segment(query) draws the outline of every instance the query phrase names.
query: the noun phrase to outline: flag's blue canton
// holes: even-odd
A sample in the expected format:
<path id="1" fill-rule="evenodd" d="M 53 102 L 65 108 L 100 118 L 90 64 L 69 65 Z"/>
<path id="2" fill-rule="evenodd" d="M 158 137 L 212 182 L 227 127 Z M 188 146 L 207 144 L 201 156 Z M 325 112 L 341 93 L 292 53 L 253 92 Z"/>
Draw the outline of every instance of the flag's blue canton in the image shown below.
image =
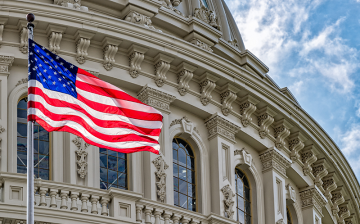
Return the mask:
<path id="1" fill-rule="evenodd" d="M 77 98 L 77 94 L 75 85 L 76 79 L 76 75 L 79 68 L 67 62 L 44 47 L 29 39 L 29 70 L 28 75 L 29 80 L 36 80 L 42 83 L 43 87 L 50 90 L 56 91 L 70 95 Z"/>

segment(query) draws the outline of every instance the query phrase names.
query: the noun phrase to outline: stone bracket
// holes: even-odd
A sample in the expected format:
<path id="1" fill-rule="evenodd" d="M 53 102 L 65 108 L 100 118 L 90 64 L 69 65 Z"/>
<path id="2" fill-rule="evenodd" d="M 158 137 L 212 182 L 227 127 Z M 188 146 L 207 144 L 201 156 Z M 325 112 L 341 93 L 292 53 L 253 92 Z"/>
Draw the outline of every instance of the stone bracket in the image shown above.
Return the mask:
<path id="1" fill-rule="evenodd" d="M 140 46 L 136 45 L 133 44 L 128 50 L 129 63 L 130 69 L 130 73 L 131 77 L 135 78 L 139 76 L 139 72 L 141 71 L 141 64 L 144 59 L 145 53 L 146 53 L 148 49 Z"/>
<path id="2" fill-rule="evenodd" d="M 325 159 L 323 158 L 316 161 L 312 166 L 312 173 L 315 178 L 315 184 L 324 194 L 325 190 L 323 188 L 323 183 L 322 179 L 328 174 L 328 172 Z"/>
<path id="3" fill-rule="evenodd" d="M 189 85 L 189 83 L 193 76 L 193 72 L 198 68 L 185 62 L 183 62 L 177 67 L 178 81 L 178 91 L 182 96 L 186 95 L 186 94 L 190 88 Z"/>
<path id="4" fill-rule="evenodd" d="M 216 85 L 216 81 L 217 81 L 220 79 L 214 75 L 210 74 L 209 72 L 205 72 L 200 78 L 200 87 L 201 87 L 200 91 L 201 95 L 200 98 L 201 103 L 205 106 L 208 105 L 212 98 L 211 94 L 214 89 L 215 89 Z"/>
<path id="5" fill-rule="evenodd" d="M 274 122 L 274 117 L 276 114 L 276 112 L 271 109 L 267 106 L 266 106 L 262 108 L 257 112 L 258 118 L 258 126 L 260 127 L 259 132 L 259 134 L 262 139 L 266 138 L 269 134 L 269 129 L 270 125 Z"/>
<path id="6" fill-rule="evenodd" d="M 337 185 L 338 179 L 334 172 L 330 172 L 329 174 L 325 176 L 322 180 L 323 181 L 322 188 L 324 189 L 324 193 L 325 197 L 329 200 L 330 203 L 332 200 L 332 193 L 330 193 L 336 189 L 337 189 Z"/>
<path id="7" fill-rule="evenodd" d="M 83 139 L 77 136 L 76 138 L 72 140 L 75 145 L 77 146 L 78 150 L 75 151 L 77 155 L 77 165 L 79 166 L 78 170 L 78 174 L 79 174 L 81 178 L 85 178 L 85 177 L 87 173 L 87 165 L 86 158 L 88 154 L 86 151 L 90 144 L 86 143 Z"/>
<path id="8" fill-rule="evenodd" d="M 167 78 L 166 79 L 166 75 L 168 71 L 170 68 L 170 63 L 175 59 L 171 57 L 163 54 L 161 53 L 160 53 L 154 58 L 155 72 L 155 81 L 156 85 L 160 87 L 163 86 Z"/>
<path id="9" fill-rule="evenodd" d="M 278 149 L 285 149 L 285 138 L 287 138 L 290 134 L 290 129 L 292 126 L 291 124 L 284 119 L 280 119 L 274 123 L 274 136 L 276 140 L 275 144 Z"/>
<path id="10" fill-rule="evenodd" d="M 60 50 L 60 45 L 62 38 L 62 37 L 66 30 L 66 27 L 49 24 L 46 30 L 47 35 L 49 39 L 49 50 L 53 52 L 54 54 L 58 54 Z"/>
<path id="11" fill-rule="evenodd" d="M 313 179 L 315 179 L 315 178 L 312 174 L 312 164 L 314 164 L 317 160 L 317 158 L 315 154 L 315 147 L 314 149 L 313 145 L 308 145 L 310 146 L 306 146 L 301 152 L 300 154 L 302 165 L 303 163 L 303 172 L 305 176 L 308 175 Z"/>
<path id="12" fill-rule="evenodd" d="M 115 39 L 107 37 L 106 36 L 102 42 L 103 54 L 104 61 L 103 64 L 104 68 L 108 71 L 112 69 L 114 64 L 115 64 L 115 58 L 116 54 L 118 51 L 118 47 L 121 43 L 123 41 Z"/>
<path id="13" fill-rule="evenodd" d="M 291 151 L 290 156 L 290 158 L 294 161 L 300 161 L 300 157 L 299 152 L 303 149 L 305 145 L 304 143 L 307 139 L 299 132 L 295 132 L 289 136 L 289 150 Z"/>
<path id="14" fill-rule="evenodd" d="M 246 127 L 250 124 L 252 120 L 251 116 L 256 110 L 256 103 L 257 105 L 260 101 L 256 99 L 250 95 L 247 95 L 240 99 L 240 113 L 242 116 L 241 121 L 244 127 Z"/>
<path id="15" fill-rule="evenodd" d="M 236 100 L 237 96 L 236 93 L 239 92 L 240 89 L 228 83 L 224 87 L 223 85 L 222 90 L 220 96 L 221 96 L 222 112 L 225 116 L 228 116 L 232 110 L 232 103 Z"/>
<path id="16" fill-rule="evenodd" d="M 93 33 L 83 31 L 79 30 L 75 35 L 76 49 L 76 59 L 79 64 L 84 64 L 87 58 L 88 54 L 88 49 L 90 45 L 90 41 L 95 34 Z"/>

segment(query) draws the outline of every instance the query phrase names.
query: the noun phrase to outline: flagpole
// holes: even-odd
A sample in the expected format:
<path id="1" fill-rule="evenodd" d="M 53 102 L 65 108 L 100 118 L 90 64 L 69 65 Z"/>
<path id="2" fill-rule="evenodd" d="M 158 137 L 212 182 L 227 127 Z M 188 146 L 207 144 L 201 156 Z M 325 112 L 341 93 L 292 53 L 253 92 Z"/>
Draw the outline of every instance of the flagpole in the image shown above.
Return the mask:
<path id="1" fill-rule="evenodd" d="M 34 142 L 34 135 L 33 137 L 34 129 L 34 122 L 32 121 L 28 121 L 27 126 L 27 220 L 26 224 L 34 224 L 34 146 L 33 148 Z M 30 13 L 26 17 L 26 18 L 28 22 L 27 26 L 28 30 L 28 38 L 32 40 L 33 40 L 33 34 L 34 24 L 32 23 L 35 19 L 34 15 Z M 28 65 L 30 65 L 30 60 L 28 56 Z"/>

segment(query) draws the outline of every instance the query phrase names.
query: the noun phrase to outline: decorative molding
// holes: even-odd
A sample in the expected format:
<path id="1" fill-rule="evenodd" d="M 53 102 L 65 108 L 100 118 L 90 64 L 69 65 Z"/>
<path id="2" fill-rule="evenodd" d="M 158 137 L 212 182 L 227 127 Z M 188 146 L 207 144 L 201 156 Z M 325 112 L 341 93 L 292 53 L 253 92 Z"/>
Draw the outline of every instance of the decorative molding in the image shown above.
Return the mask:
<path id="1" fill-rule="evenodd" d="M 209 134 L 208 140 L 209 138 L 209 140 L 215 137 L 220 136 L 228 140 L 233 143 L 236 143 L 235 139 L 235 135 L 241 128 L 233 123 L 218 115 L 219 114 L 215 114 L 205 120 L 205 126 L 207 127 Z"/>
<path id="2" fill-rule="evenodd" d="M 130 68 L 129 72 L 130 72 L 131 77 L 136 78 L 139 76 L 139 72 L 141 71 L 141 64 L 144 59 L 144 55 L 147 51 L 149 49 L 136 45 L 132 44 L 128 50 L 129 64 Z"/>
<path id="3" fill-rule="evenodd" d="M 337 184 L 336 184 L 338 180 L 334 172 L 331 172 L 321 180 L 323 181 L 322 187 L 324 190 L 324 194 L 328 201 L 331 201 L 332 199 L 332 193 L 330 193 L 336 189 L 337 189 Z"/>
<path id="4" fill-rule="evenodd" d="M 292 203 L 296 203 L 296 192 L 294 188 L 289 184 L 287 184 L 286 187 L 286 199 Z"/>
<path id="5" fill-rule="evenodd" d="M 88 11 L 88 7 L 82 6 L 81 5 L 81 0 L 54 0 L 54 4 L 56 4 L 67 8 L 79 10 L 88 12 L 86 11 Z"/>
<path id="6" fill-rule="evenodd" d="M 58 54 L 60 50 L 60 45 L 62 38 L 62 37 L 66 30 L 66 27 L 59 26 L 55 25 L 49 24 L 46 30 L 47 35 L 49 39 L 49 50 L 53 52 L 54 54 Z"/>
<path id="7" fill-rule="evenodd" d="M 338 214 L 340 211 L 339 205 L 340 205 L 345 202 L 345 199 L 343 194 L 342 191 L 343 190 L 342 187 L 338 187 L 336 190 L 331 193 L 332 195 L 331 201 L 332 203 L 332 209 L 331 207 L 332 213 L 333 215 L 339 219 Z"/>
<path id="8" fill-rule="evenodd" d="M 323 183 L 322 178 L 326 176 L 328 173 L 328 172 L 326 165 L 325 160 L 323 157 L 322 159 L 318 159 L 312 166 L 312 173 L 315 178 L 315 185 L 324 193 L 325 191 L 322 186 Z"/>
<path id="9" fill-rule="evenodd" d="M 247 95 L 241 98 L 240 103 L 240 114 L 242 115 L 241 120 L 242 123 L 244 127 L 246 127 L 251 123 L 252 119 L 251 117 L 252 115 L 256 110 L 256 103 L 257 105 L 260 101 L 251 96 L 252 95 L 247 94 Z"/>
<path id="10" fill-rule="evenodd" d="M 237 96 L 236 94 L 240 89 L 228 83 L 226 85 L 222 87 L 222 90 L 220 94 L 221 98 L 222 109 L 222 113 L 226 116 L 228 116 L 232 110 L 232 103 L 236 100 Z"/>
<path id="11" fill-rule="evenodd" d="M 269 129 L 270 125 L 274 122 L 274 117 L 276 114 L 276 112 L 271 109 L 267 106 L 265 106 L 258 111 L 258 126 L 260 127 L 259 132 L 260 137 L 263 139 L 265 139 L 269 134 Z"/>
<path id="12" fill-rule="evenodd" d="M 232 39 L 234 40 L 229 40 L 228 43 L 234 47 L 237 48 L 239 48 L 238 42 L 236 38 Z"/>
<path id="13" fill-rule="evenodd" d="M 274 123 L 274 136 L 276 140 L 275 144 L 278 149 L 284 149 L 285 147 L 285 138 L 287 138 L 290 134 L 290 129 L 292 126 L 291 124 L 284 119 L 280 119 Z"/>
<path id="14" fill-rule="evenodd" d="M 191 41 L 188 41 L 196 46 L 200 47 L 200 48 L 210 52 L 214 52 L 213 51 L 209 45 L 197 38 L 194 38 L 190 40 Z"/>
<path id="15" fill-rule="evenodd" d="M 234 156 L 240 155 L 241 156 L 240 163 L 240 164 L 245 165 L 248 167 L 251 167 L 252 163 L 252 155 L 244 150 L 246 149 L 244 148 L 243 148 L 240 150 L 238 149 L 234 151 Z"/>
<path id="16" fill-rule="evenodd" d="M 19 49 L 23 54 L 27 54 L 28 52 L 28 28 L 25 26 L 21 28 L 20 33 L 20 42 Z"/>
<path id="17" fill-rule="evenodd" d="M 349 205 L 346 203 L 343 204 L 339 206 L 338 219 L 338 224 L 344 224 L 346 223 L 345 219 L 349 218 L 351 214 L 350 212 Z"/>
<path id="18" fill-rule="evenodd" d="M 283 219 L 282 217 L 281 219 L 280 219 L 275 223 L 278 224 L 286 224 Z"/>
<path id="19" fill-rule="evenodd" d="M 79 174 L 81 178 L 85 178 L 85 177 L 87 173 L 87 167 L 86 156 L 89 154 L 86 152 L 86 148 L 91 144 L 86 143 L 82 138 L 77 136 L 76 138 L 71 141 L 77 146 L 78 150 L 75 151 L 77 155 L 77 165 L 79 166 L 78 170 L 78 174 Z"/>
<path id="20" fill-rule="evenodd" d="M 106 36 L 102 42 L 103 54 L 104 63 L 103 61 L 103 67 L 108 71 L 112 69 L 115 63 L 115 58 L 116 54 L 118 51 L 118 47 L 121 43 L 122 41 L 107 37 Z"/>
<path id="21" fill-rule="evenodd" d="M 312 187 L 307 188 L 304 190 L 300 191 L 300 195 L 302 207 L 304 209 L 310 207 L 314 207 L 320 215 L 321 213 L 322 215 L 322 208 L 327 204 L 327 200 L 324 196 L 316 186 L 312 186 Z"/>
<path id="22" fill-rule="evenodd" d="M 178 91 L 182 97 L 183 96 L 186 95 L 186 94 L 190 87 L 189 88 L 189 83 L 193 76 L 193 72 L 198 68 L 196 67 L 184 62 L 183 62 L 177 67 L 178 79 Z"/>
<path id="23" fill-rule="evenodd" d="M 0 133 L 1 135 L 4 131 L 5 133 L 5 128 L 4 127 L 0 125 Z M 2 142 L 2 138 L 0 136 L 0 144 Z"/>
<path id="24" fill-rule="evenodd" d="M 289 136 L 289 150 L 291 151 L 290 156 L 291 160 L 296 161 L 300 160 L 300 157 L 299 152 L 303 149 L 305 145 L 304 143 L 307 139 L 299 132 L 295 132 Z"/>
<path id="25" fill-rule="evenodd" d="M 147 86 L 147 85 L 142 88 L 142 89 L 137 95 L 138 99 L 142 102 L 148 105 L 165 112 L 169 114 L 171 113 L 170 109 L 170 105 L 176 98 L 176 97 L 158 90 L 153 88 Z"/>
<path id="26" fill-rule="evenodd" d="M 165 170 L 168 169 L 169 166 L 167 165 L 161 155 L 154 160 L 152 162 L 155 166 L 157 170 L 155 173 L 156 179 L 157 177 L 156 184 L 158 188 L 157 193 L 157 194 L 161 202 L 165 203 L 166 193 L 166 176 Z"/>
<path id="27" fill-rule="evenodd" d="M 80 64 L 84 64 L 87 58 L 88 54 L 88 48 L 90 45 L 90 41 L 95 34 L 93 33 L 82 31 L 79 30 L 75 35 L 76 49 L 76 61 Z"/>
<path id="28" fill-rule="evenodd" d="M 195 8 L 194 13 L 194 17 L 208 24 L 216 29 L 220 30 L 220 26 L 218 20 L 218 19 L 214 11 L 209 10 L 208 8 L 203 5 L 202 4 L 201 8 Z"/>
<path id="29" fill-rule="evenodd" d="M 24 79 L 20 79 L 16 84 L 15 87 L 20 85 L 23 84 L 27 83 L 28 82 L 28 78 L 22 78 Z"/>
<path id="30" fill-rule="evenodd" d="M 268 172 L 266 171 L 274 170 L 286 177 L 286 170 L 290 167 L 291 163 L 292 162 L 283 155 L 275 148 L 270 148 L 264 152 L 259 155 L 263 166 L 263 172 Z"/>
<path id="31" fill-rule="evenodd" d="M 313 145 L 308 145 L 310 146 L 307 146 L 302 150 L 300 154 L 301 160 L 304 166 L 303 167 L 303 172 L 305 176 L 308 175 L 312 176 L 312 164 L 314 164 L 317 160 L 317 158 L 314 152 L 314 149 Z"/>
<path id="32" fill-rule="evenodd" d="M 168 71 L 170 68 L 170 63 L 175 59 L 161 53 L 160 53 L 154 58 L 155 72 L 155 82 L 158 87 L 159 87 L 163 86 L 167 78 L 166 79 L 166 75 Z"/>
<path id="33" fill-rule="evenodd" d="M 0 18 L 0 44 L 3 40 L 3 33 L 6 22 L 7 24 L 8 18 Z M 1 44 L 0 46 L 1 48 Z"/>
<path id="34" fill-rule="evenodd" d="M 1 55 L 0 56 L 0 74 L 10 75 L 9 74 L 9 69 L 12 65 L 14 61 L 15 58 L 13 56 Z"/>
<path id="35" fill-rule="evenodd" d="M 142 14 L 138 12 L 131 10 L 127 15 L 124 20 L 135 24 L 140 25 L 144 27 L 155 31 L 162 32 L 161 30 L 155 28 L 152 24 L 151 18 L 148 16 Z"/>
<path id="36" fill-rule="evenodd" d="M 201 95 L 200 98 L 201 103 L 205 106 L 208 105 L 212 98 L 211 94 L 214 89 L 215 89 L 216 85 L 216 81 L 217 81 L 220 79 L 214 75 L 210 74 L 209 72 L 205 72 L 200 78 L 200 87 L 201 87 L 200 91 Z"/>
<path id="37" fill-rule="evenodd" d="M 224 198 L 223 203 L 224 201 L 224 211 L 225 209 L 224 214 L 225 212 L 224 216 L 228 218 L 233 219 L 234 212 L 233 209 L 234 202 L 233 197 L 234 199 L 235 195 L 231 189 L 230 185 L 229 184 L 225 186 L 221 189 L 221 190 L 223 194 Z"/>
<path id="38" fill-rule="evenodd" d="M 180 15 L 184 16 L 184 14 L 177 9 L 172 6 L 176 6 L 181 5 L 179 4 L 183 1 L 181 0 L 162 0 L 162 6 L 164 6 L 164 7 L 173 11 Z"/>

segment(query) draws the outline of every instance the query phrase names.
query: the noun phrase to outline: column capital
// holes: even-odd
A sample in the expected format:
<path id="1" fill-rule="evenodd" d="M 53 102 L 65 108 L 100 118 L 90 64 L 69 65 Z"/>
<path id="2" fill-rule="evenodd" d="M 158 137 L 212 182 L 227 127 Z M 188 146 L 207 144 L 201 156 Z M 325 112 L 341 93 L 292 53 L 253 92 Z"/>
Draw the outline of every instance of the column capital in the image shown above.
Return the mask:
<path id="1" fill-rule="evenodd" d="M 174 96 L 161 91 L 154 88 L 148 87 L 150 86 L 145 85 L 142 89 L 137 95 L 139 100 L 148 105 L 160 110 L 162 112 L 169 114 L 171 113 L 170 108 L 170 104 L 177 98 Z"/>
<path id="2" fill-rule="evenodd" d="M 276 148 L 272 147 L 259 155 L 261 161 L 263 165 L 263 172 L 266 172 L 270 170 L 274 170 L 285 177 L 287 177 L 286 175 L 286 171 L 290 166 L 292 162 L 287 158 L 278 150 Z"/>
<path id="3" fill-rule="evenodd" d="M 209 132 L 209 136 L 208 138 L 209 140 L 215 137 L 220 136 L 228 140 L 233 143 L 237 143 L 235 141 L 235 135 L 241 128 L 233 123 L 222 117 L 216 113 L 210 117 L 205 120 L 205 124 Z"/>
<path id="4" fill-rule="evenodd" d="M 8 55 L 0 55 L 0 75 L 4 75 L 8 76 L 10 73 L 9 74 L 9 69 L 12 65 L 14 61 L 14 56 Z"/>
<path id="5" fill-rule="evenodd" d="M 312 186 L 307 188 L 306 188 L 300 191 L 300 196 L 302 204 L 302 209 L 311 208 L 313 207 L 319 213 L 317 214 L 322 214 L 322 209 L 327 203 L 328 202 L 326 198 L 325 197 L 315 185 Z"/>

